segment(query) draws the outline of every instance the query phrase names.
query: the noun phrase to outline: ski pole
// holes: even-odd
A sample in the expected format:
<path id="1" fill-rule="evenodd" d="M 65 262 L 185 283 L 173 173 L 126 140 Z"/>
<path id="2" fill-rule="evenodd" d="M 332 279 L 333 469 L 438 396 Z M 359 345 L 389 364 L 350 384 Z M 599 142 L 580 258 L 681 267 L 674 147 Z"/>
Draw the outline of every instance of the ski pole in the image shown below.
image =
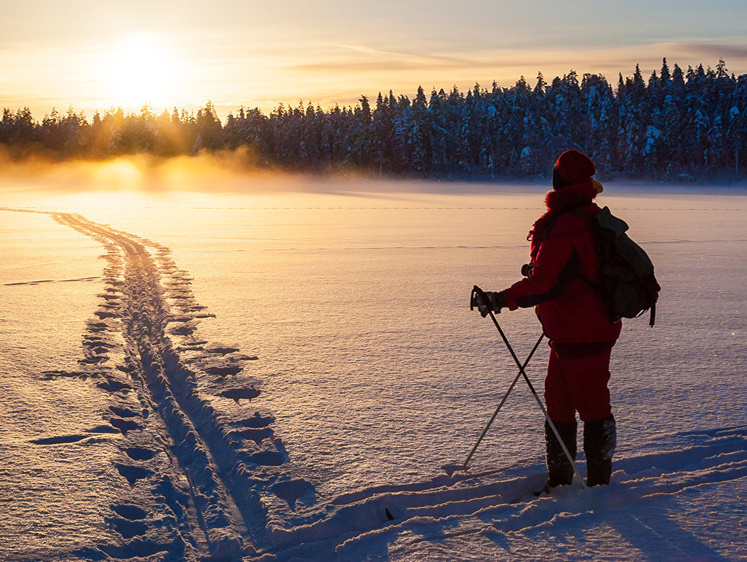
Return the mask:
<path id="1" fill-rule="evenodd" d="M 584 489 L 587 487 L 579 473 L 576 464 L 559 433 L 555 425 L 549 416 L 537 393 L 522 366 L 505 334 L 499 324 L 492 310 L 489 310 L 489 314 L 516 364 L 520 370 L 520 374 L 524 379 L 541 410 L 547 422 L 561 446 L 573 469 L 575 475 L 578 479 Z M 473 293 L 484 295 L 484 292 L 478 287 L 474 285 Z"/>
<path id="2" fill-rule="evenodd" d="M 521 376 L 521 370 L 516 376 L 490 419 L 476 443 L 463 464 L 459 467 L 453 467 L 457 470 L 466 470 L 472 457 L 494 421 L 497 415 L 502 408 L 508 397 Z M 538 347 L 544 337 L 544 333 L 542 333 L 528 356 L 520 368 L 524 370 L 528 364 Z"/>

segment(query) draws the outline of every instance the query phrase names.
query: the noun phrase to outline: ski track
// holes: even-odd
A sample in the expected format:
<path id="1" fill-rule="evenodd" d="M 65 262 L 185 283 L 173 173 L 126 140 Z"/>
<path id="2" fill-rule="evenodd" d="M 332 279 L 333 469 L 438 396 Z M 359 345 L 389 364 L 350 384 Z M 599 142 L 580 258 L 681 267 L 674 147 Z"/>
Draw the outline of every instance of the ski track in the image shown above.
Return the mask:
<path id="1" fill-rule="evenodd" d="M 78 372 L 49 371 L 44 378 L 78 377 L 90 380 L 113 397 L 108 423 L 71 435 L 50 436 L 31 441 L 38 446 L 71 446 L 108 433 L 122 434 L 122 457 L 114 467 L 134 491 L 147 489 L 152 506 L 136 501 L 114 505 L 106 522 L 123 539 L 76 554 L 91 558 L 157 555 L 173 559 L 345 560 L 360 557 L 404 557 L 418 552 L 418 543 L 479 534 L 490 538 L 497 533 L 527 533 L 562 521 L 611 514 L 627 505 L 654 502 L 692 489 L 747 478 L 747 427 L 688 433 L 686 447 L 616 460 L 611 486 L 585 491 L 561 488 L 535 499 L 533 493 L 545 484 L 543 466 L 517 467 L 480 473 L 459 472 L 412 484 L 384 486 L 356 491 L 319 503 L 313 483 L 292 477 L 288 456 L 275 431 L 273 414 L 261 408 L 261 383 L 244 370 L 257 357 L 242 355 L 237 348 L 200 339 L 197 330 L 199 319 L 213 316 L 195 301 L 186 272 L 178 269 L 164 246 L 69 213 L 50 213 L 54 220 L 100 242 L 106 250 L 105 289 L 83 336 L 84 355 Z M 703 545 L 703 556 L 714 554 Z"/>
<path id="2" fill-rule="evenodd" d="M 201 341 L 195 333 L 199 319 L 213 317 L 193 299 L 188 275 L 174 266 L 168 248 L 69 213 L 50 213 L 56 221 L 100 242 L 105 247 L 104 292 L 83 339 L 84 356 L 79 362 L 82 369 L 74 372 L 48 371 L 43 378 L 71 377 L 90 378 L 103 390 L 111 393 L 120 402 L 110 407 L 109 423 L 77 434 L 34 439 L 34 445 L 72 445 L 97 434 L 119 432 L 130 442 L 122 447 L 123 461 L 113 466 L 133 489 L 150 480 L 153 495 L 161 500 L 172 517 L 149 520 L 146 514 L 136 520 L 123 517 L 120 512 L 134 513 L 135 506 L 114 506 L 110 525 L 124 540 L 124 544 L 99 546 L 99 550 L 110 556 L 168 554 L 175 558 L 231 560 L 255 556 L 270 545 L 266 523 L 270 512 L 281 518 L 298 503 L 315 501 L 313 485 L 305 481 L 291 479 L 286 468 L 288 457 L 281 440 L 274 435 L 274 417 L 267 412 L 253 407 L 252 401 L 261 395 L 260 382 L 243 372 L 248 363 L 258 358 L 241 354 L 237 348 Z M 158 479 L 164 470 L 161 450 L 179 474 Z M 92 552 L 79 553 L 94 557 Z"/>

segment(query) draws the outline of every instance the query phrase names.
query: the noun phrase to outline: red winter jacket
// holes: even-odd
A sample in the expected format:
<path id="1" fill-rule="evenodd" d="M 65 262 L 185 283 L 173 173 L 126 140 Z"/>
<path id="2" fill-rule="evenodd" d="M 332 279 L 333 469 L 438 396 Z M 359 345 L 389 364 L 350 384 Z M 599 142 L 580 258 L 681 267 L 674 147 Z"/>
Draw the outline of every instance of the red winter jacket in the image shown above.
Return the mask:
<path id="1" fill-rule="evenodd" d="M 614 343 L 620 334 L 622 322 L 611 323 L 608 319 L 605 307 L 599 293 L 580 277 L 579 273 L 594 284 L 598 281 L 598 260 L 591 235 L 589 220 L 577 213 L 582 212 L 594 217 L 600 208 L 591 200 L 596 196 L 596 190 L 590 181 L 547 193 L 548 212 L 535 223 L 531 236 L 532 270 L 530 276 L 517 282 L 504 292 L 510 311 L 520 307 L 536 306 L 536 311 L 546 335 L 554 344 L 577 344 Z"/>

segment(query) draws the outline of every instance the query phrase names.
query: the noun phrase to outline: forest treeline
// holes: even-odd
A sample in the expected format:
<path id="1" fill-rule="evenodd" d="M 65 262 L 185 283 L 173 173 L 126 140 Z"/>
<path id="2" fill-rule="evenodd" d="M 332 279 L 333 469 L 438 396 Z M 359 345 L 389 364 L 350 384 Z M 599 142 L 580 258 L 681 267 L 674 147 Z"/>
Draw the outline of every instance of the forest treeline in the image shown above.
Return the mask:
<path id="1" fill-rule="evenodd" d="M 602 75 L 586 74 L 579 78 L 574 70 L 547 83 L 540 72 L 533 86 L 522 77 L 513 87 L 484 89 L 478 85 L 465 93 L 457 89 L 434 91 L 427 95 L 421 86 L 413 99 L 390 92 L 373 101 L 362 96 L 355 107 L 336 107 L 326 110 L 301 102 L 298 107 L 277 106 L 268 116 L 258 109 L 239 109 L 221 122 L 211 101 L 195 112 L 177 109 L 156 113 L 146 104 L 140 112 L 125 114 L 120 108 L 94 114 L 91 120 L 70 108 L 65 115 L 55 111 L 36 122 L 29 109 L 4 110 L 0 127 L 0 142 L 13 160 L 39 154 L 52 159 L 100 159 L 142 153 L 165 157 L 246 148 L 240 153 L 251 156 L 253 165 L 297 171 L 359 171 L 387 175 L 449 179 L 524 177 L 547 174 L 556 155 L 568 148 L 580 148 L 596 161 L 599 176 L 675 181 L 747 178 L 747 75 L 730 75 L 721 59 L 715 69 L 669 67 L 665 58 L 661 68 L 645 80 L 638 66 L 631 77 L 620 76 L 614 88 Z"/>

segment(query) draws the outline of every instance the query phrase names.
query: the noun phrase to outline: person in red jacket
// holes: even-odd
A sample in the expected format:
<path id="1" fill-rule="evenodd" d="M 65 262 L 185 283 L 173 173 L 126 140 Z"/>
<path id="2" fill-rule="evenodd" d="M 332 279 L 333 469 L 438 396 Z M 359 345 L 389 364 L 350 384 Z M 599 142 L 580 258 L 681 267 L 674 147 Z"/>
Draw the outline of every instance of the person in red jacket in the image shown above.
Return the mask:
<path id="1" fill-rule="evenodd" d="M 481 312 L 487 315 L 487 309 L 498 313 L 502 308 L 535 307 L 551 349 L 545 385 L 545 401 L 547 411 L 572 457 L 576 456 L 577 412 L 584 425 L 583 447 L 587 462 L 587 484 L 591 486 L 609 483 L 616 440 L 616 426 L 612 412 L 608 387 L 611 350 L 620 334 L 621 322 L 610 322 L 604 303 L 594 285 L 598 280 L 598 263 L 589 218 L 599 213 L 599 208 L 593 201 L 602 188 L 601 183 L 593 179 L 596 169 L 589 157 L 575 149 L 561 153 L 553 168 L 553 190 L 546 194 L 547 211 L 535 223 L 529 234 L 531 263 L 523 268 L 526 277 L 502 292 L 486 292 Z M 572 483 L 573 469 L 554 433 L 545 422 L 546 456 L 550 487 Z"/>

